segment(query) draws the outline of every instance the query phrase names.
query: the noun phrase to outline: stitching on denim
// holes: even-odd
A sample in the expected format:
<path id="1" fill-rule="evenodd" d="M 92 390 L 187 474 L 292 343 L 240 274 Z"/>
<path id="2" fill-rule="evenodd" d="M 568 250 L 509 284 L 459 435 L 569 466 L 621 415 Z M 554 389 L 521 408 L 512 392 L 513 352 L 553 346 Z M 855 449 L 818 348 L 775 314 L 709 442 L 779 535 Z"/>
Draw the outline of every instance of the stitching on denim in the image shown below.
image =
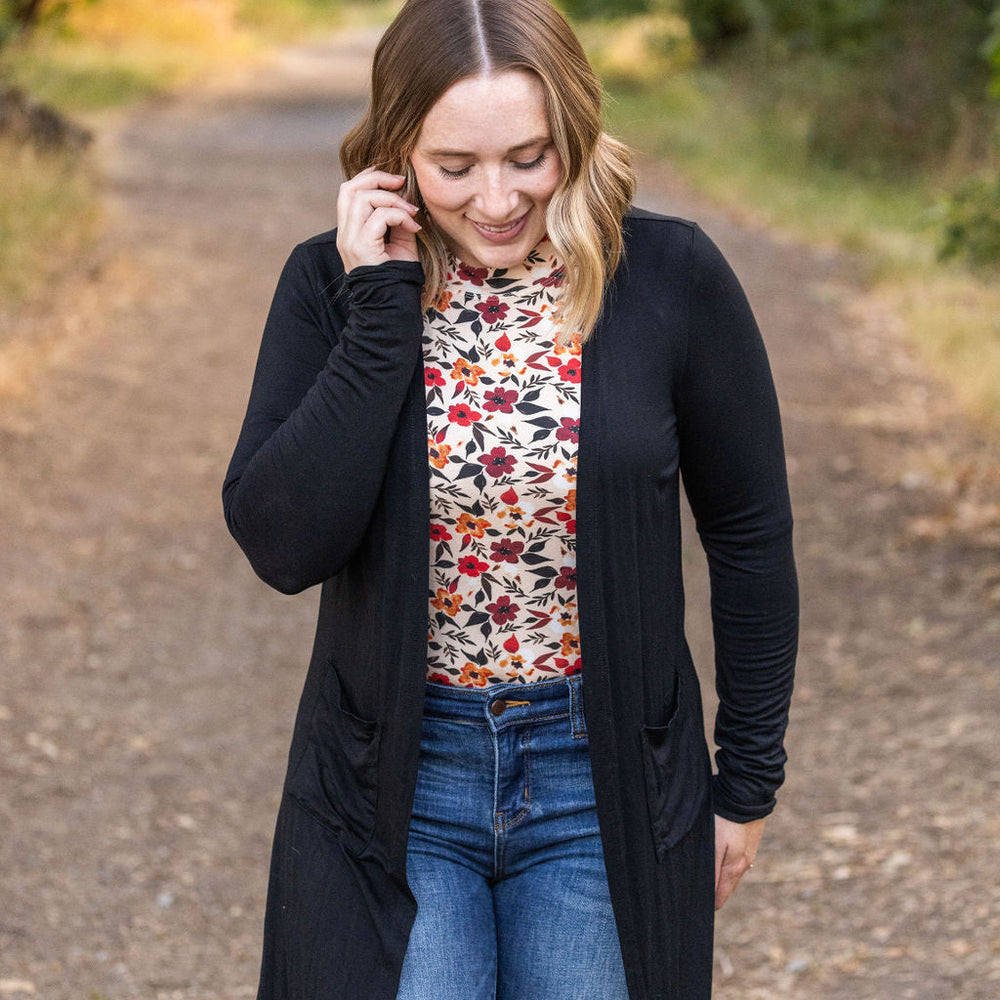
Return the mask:
<path id="1" fill-rule="evenodd" d="M 467 719 L 457 718 L 450 716 L 435 715 L 425 713 L 423 718 L 427 721 L 456 724 L 454 725 L 476 726 L 485 727 L 488 725 L 485 721 L 481 721 L 476 719 Z"/>
<path id="2" fill-rule="evenodd" d="M 499 728 L 511 725 L 529 725 L 541 722 L 571 717 L 569 711 L 562 711 L 556 714 L 533 716 L 529 716 L 524 718 L 499 721 L 503 719 L 502 715 L 494 725 Z"/>
<path id="3" fill-rule="evenodd" d="M 522 739 L 524 777 L 523 794 L 526 803 L 512 818 L 507 819 L 505 815 L 500 824 L 500 829 L 507 831 L 522 820 L 530 811 L 531 799 L 530 762 L 531 728 L 527 727 Z M 494 824 L 496 829 L 496 822 L 494 817 Z"/>

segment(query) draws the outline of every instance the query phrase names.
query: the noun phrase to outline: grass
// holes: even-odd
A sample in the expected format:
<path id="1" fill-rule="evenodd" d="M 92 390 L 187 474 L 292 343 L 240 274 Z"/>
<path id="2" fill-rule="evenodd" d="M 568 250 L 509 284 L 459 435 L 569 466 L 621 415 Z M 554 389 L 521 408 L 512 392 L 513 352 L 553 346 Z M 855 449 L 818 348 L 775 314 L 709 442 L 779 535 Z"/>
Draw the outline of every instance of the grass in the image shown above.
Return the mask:
<path id="1" fill-rule="evenodd" d="M 646 153 L 669 159 L 704 192 L 723 203 L 741 205 L 766 222 L 814 242 L 827 242 L 862 252 L 887 253 L 926 261 L 934 255 L 927 233 L 933 204 L 932 185 L 914 178 L 906 183 L 858 177 L 811 160 L 807 146 L 807 119 L 800 109 L 750 101 L 740 86 L 716 72 L 695 69 L 642 88 L 627 84 L 613 85 L 609 114 L 609 127 Z"/>
<path id="2" fill-rule="evenodd" d="M 85 246 L 96 228 L 99 216 L 93 179 L 89 172 L 60 154 L 38 154 L 29 146 L 16 146 L 0 139 L 0 298 L 4 303 L 14 304 L 37 292 Z"/>
<path id="3" fill-rule="evenodd" d="M 810 109 L 800 95 L 809 93 L 807 81 L 795 79 L 795 69 L 777 71 L 762 85 L 752 80 L 753 67 L 733 66 L 713 69 L 691 66 L 649 81 L 625 75 L 610 81 L 609 128 L 642 152 L 669 159 L 694 187 L 716 200 L 798 239 L 848 250 L 866 262 L 874 294 L 890 303 L 908 330 L 911 341 L 932 372 L 950 383 L 961 406 L 972 418 L 994 433 L 1000 432 L 1000 285 L 995 272 L 974 272 L 937 262 L 936 206 L 953 177 L 914 174 L 886 179 L 834 168 L 809 154 Z"/>

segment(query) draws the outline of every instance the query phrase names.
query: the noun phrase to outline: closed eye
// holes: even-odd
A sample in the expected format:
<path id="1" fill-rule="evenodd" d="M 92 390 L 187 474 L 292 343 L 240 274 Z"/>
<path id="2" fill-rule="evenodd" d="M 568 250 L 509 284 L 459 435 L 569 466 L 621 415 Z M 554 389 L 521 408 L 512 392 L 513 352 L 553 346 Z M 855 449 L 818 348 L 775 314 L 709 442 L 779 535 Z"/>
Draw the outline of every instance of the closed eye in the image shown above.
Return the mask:
<path id="1" fill-rule="evenodd" d="M 547 156 L 547 151 L 543 150 L 536 158 L 528 162 L 513 161 L 512 165 L 518 170 L 527 171 L 538 169 L 546 162 Z M 439 171 L 444 177 L 452 179 L 459 179 L 468 175 L 471 170 L 471 165 L 457 170 L 451 170 L 439 165 Z"/>
<path id="2" fill-rule="evenodd" d="M 460 178 L 465 176 L 471 171 L 471 166 L 467 166 L 459 170 L 455 171 L 449 170 L 439 165 L 439 169 L 442 175 L 448 178 Z"/>
<path id="3" fill-rule="evenodd" d="M 546 151 L 543 150 L 535 159 L 529 162 L 523 162 L 515 161 L 513 165 L 518 169 L 523 170 L 531 170 L 539 168 L 547 160 Z"/>

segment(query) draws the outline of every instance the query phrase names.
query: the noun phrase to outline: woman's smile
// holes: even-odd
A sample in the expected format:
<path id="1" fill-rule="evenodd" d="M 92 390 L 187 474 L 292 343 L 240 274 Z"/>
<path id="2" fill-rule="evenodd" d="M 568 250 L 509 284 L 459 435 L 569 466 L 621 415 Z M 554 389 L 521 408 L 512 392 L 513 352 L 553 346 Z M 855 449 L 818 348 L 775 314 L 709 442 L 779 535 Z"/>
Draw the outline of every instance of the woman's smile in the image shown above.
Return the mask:
<path id="1" fill-rule="evenodd" d="M 500 225 L 492 225 L 472 219 L 469 220 L 482 235 L 486 239 L 499 245 L 516 240 L 527 221 L 531 210 L 510 222 Z"/>

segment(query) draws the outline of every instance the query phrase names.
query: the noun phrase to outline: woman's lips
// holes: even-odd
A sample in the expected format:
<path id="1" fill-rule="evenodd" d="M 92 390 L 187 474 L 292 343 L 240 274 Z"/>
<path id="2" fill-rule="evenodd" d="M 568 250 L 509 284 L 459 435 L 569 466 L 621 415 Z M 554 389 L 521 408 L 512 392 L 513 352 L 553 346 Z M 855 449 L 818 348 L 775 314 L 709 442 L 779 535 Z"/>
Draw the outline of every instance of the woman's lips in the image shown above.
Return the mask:
<path id="1" fill-rule="evenodd" d="M 469 221 L 479 235 L 489 242 L 497 244 L 504 244 L 515 241 L 522 231 L 530 213 L 530 211 L 502 227 L 487 227 L 471 219 Z"/>

